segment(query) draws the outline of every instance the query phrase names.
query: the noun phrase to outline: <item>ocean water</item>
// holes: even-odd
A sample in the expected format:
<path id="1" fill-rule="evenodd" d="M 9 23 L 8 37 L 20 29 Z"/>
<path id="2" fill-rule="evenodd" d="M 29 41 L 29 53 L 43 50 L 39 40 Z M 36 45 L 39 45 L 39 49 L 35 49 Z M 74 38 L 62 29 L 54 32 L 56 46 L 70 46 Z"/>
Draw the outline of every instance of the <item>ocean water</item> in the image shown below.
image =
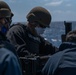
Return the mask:
<path id="1" fill-rule="evenodd" d="M 45 38 L 48 38 L 46 39 L 54 45 L 54 46 L 59 47 L 62 42 L 61 35 L 65 34 L 65 27 L 64 22 L 53 22 L 50 24 L 50 28 L 46 28 L 46 29 L 43 35 L 41 35 Z M 72 23 L 72 30 L 75 30 L 76 28 L 76 22 L 75 21 L 70 23 Z"/>

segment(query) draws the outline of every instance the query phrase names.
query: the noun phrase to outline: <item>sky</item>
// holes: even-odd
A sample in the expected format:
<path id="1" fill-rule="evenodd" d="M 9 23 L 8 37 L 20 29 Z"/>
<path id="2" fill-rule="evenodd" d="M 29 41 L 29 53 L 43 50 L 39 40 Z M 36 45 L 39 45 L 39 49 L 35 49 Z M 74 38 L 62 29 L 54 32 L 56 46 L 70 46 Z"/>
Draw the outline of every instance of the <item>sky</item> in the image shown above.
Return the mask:
<path id="1" fill-rule="evenodd" d="M 52 18 L 52 22 L 55 21 L 76 21 L 76 0 L 2 0 L 4 1 L 9 5 L 11 9 L 14 14 L 13 18 L 12 19 L 13 22 L 26 22 L 27 21 L 26 16 L 31 9 L 37 6 L 41 6 L 47 9 L 51 14 Z"/>

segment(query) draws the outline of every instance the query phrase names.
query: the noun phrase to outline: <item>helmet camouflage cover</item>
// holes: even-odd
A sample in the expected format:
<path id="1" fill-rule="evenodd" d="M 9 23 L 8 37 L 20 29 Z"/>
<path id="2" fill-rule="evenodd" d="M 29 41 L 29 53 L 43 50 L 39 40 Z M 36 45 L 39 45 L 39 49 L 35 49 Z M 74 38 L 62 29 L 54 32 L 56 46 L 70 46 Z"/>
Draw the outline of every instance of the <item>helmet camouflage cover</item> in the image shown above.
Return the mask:
<path id="1" fill-rule="evenodd" d="M 0 17 L 12 17 L 13 15 L 13 13 L 12 13 L 10 8 L 7 3 L 3 2 L 5 1 L 0 1 Z"/>
<path id="2" fill-rule="evenodd" d="M 40 23 L 40 24 L 44 26 L 49 27 L 49 25 L 51 21 L 51 15 L 45 8 L 41 7 L 36 7 L 34 8 L 28 13 L 26 17 L 29 22 L 33 22 L 36 21 Z"/>

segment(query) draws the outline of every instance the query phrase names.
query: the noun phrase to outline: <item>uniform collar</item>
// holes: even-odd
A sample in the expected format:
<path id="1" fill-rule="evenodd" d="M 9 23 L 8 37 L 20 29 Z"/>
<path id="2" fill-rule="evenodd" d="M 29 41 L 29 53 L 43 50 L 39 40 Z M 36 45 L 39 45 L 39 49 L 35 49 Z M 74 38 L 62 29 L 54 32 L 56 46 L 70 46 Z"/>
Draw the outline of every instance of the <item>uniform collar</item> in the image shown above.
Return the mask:
<path id="1" fill-rule="evenodd" d="M 59 52 L 60 51 L 67 49 L 76 48 L 76 43 L 69 42 L 65 42 L 61 44 L 59 48 Z"/>

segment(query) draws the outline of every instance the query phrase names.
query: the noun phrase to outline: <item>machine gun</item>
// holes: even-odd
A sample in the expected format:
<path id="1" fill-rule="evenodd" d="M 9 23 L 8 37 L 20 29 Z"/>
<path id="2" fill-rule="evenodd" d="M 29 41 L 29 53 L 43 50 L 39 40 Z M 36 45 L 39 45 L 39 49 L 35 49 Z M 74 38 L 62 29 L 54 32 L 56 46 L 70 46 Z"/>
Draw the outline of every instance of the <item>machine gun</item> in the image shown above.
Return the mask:
<path id="1" fill-rule="evenodd" d="M 23 75 L 41 75 L 41 71 L 46 62 L 51 55 L 41 56 L 33 56 L 29 55 L 31 56 L 20 57 L 20 59 L 22 67 Z"/>
<path id="2" fill-rule="evenodd" d="M 23 75 L 41 75 L 41 71 L 43 67 L 47 61 L 50 56 L 51 58 L 51 55 L 40 56 L 32 55 L 28 55 L 30 56 L 20 57 L 20 58 L 22 69 Z M 65 34 L 63 34 L 61 35 L 62 41 L 63 43 L 65 40 L 66 36 L 68 32 L 72 30 L 72 23 L 70 22 L 65 22 L 64 20 L 65 30 Z"/>
<path id="3" fill-rule="evenodd" d="M 72 24 L 73 23 L 69 22 L 64 21 L 65 29 L 65 34 L 62 34 L 61 36 L 62 42 L 65 42 L 65 39 L 68 32 L 72 30 Z"/>

